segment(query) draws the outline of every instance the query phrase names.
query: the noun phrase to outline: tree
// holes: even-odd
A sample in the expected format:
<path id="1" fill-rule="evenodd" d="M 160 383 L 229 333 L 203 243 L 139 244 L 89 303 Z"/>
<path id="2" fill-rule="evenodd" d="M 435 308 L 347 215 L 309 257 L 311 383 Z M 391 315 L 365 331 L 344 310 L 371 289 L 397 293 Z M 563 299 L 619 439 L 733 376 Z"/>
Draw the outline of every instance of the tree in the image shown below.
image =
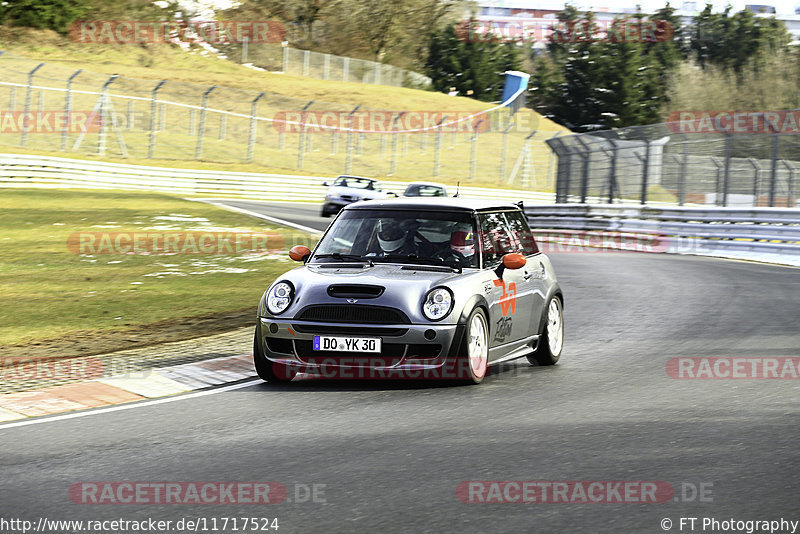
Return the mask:
<path id="1" fill-rule="evenodd" d="M 580 32 L 573 32 L 570 39 L 574 41 L 566 49 L 566 54 L 562 66 L 563 80 L 557 90 L 557 100 L 554 104 L 553 113 L 559 122 L 573 130 L 590 129 L 600 123 L 602 110 L 598 97 L 606 90 L 598 80 L 601 66 L 598 62 L 602 54 L 591 37 L 597 31 L 593 13 L 587 12 Z"/>
<path id="2" fill-rule="evenodd" d="M 520 53 L 514 43 L 505 43 L 495 39 L 469 39 L 462 25 L 460 32 L 455 24 L 446 27 L 432 38 L 425 68 L 427 73 L 431 78 L 434 89 L 447 93 L 453 87 L 461 94 L 471 93 L 474 98 L 486 101 L 495 100 L 501 96 L 504 79 L 504 71 L 509 70 L 516 70 L 520 68 Z"/>
<path id="3" fill-rule="evenodd" d="M 86 9 L 85 3 L 80 0 L 8 0 L 0 4 L 0 22 L 10 21 L 12 25 L 54 30 L 60 32 L 66 32 L 69 25 L 85 13 Z"/>
<path id="4" fill-rule="evenodd" d="M 339 8 L 343 0 L 248 0 L 225 12 L 226 16 L 235 18 L 242 17 L 249 18 L 254 16 L 280 20 L 288 25 L 293 43 L 297 46 L 311 48 L 315 43 L 315 25 L 322 22 L 328 14 Z"/>
<path id="5" fill-rule="evenodd" d="M 463 59 L 461 48 L 462 42 L 457 35 L 455 25 L 446 27 L 440 34 L 434 36 L 431 41 L 426 66 L 426 70 L 432 79 L 432 86 L 436 91 L 449 92 L 450 88 L 459 86 L 464 69 L 461 64 Z"/>
<path id="6" fill-rule="evenodd" d="M 556 62 L 550 54 L 543 53 L 534 57 L 531 63 L 532 67 L 529 94 L 529 101 L 532 107 L 538 112 L 552 118 L 552 112 L 558 99 L 558 90 L 563 80 L 561 69 L 562 66 Z"/>
<path id="7" fill-rule="evenodd" d="M 690 46 L 696 60 L 701 67 L 716 66 L 725 69 L 731 69 L 738 74 L 754 57 L 763 62 L 767 54 L 773 54 L 786 48 L 791 39 L 783 23 L 774 18 L 757 17 L 747 9 L 730 16 L 731 6 L 721 13 L 713 13 L 711 3 L 701 13 L 693 22 Z"/>

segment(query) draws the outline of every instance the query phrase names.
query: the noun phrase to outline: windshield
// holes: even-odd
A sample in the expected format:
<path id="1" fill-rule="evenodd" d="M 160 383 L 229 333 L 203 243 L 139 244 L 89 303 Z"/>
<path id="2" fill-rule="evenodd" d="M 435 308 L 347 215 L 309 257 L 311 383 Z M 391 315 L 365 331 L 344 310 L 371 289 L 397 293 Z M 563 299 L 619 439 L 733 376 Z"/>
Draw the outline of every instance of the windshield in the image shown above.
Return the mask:
<path id="1" fill-rule="evenodd" d="M 380 184 L 373 180 L 354 177 L 340 177 L 335 181 L 333 185 L 339 187 L 346 187 L 359 189 L 380 190 Z"/>
<path id="2" fill-rule="evenodd" d="M 311 262 L 354 260 L 431 265 L 442 265 L 455 268 L 478 267 L 476 250 L 474 218 L 468 213 L 427 212 L 392 210 L 350 210 L 342 213 L 320 242 Z"/>

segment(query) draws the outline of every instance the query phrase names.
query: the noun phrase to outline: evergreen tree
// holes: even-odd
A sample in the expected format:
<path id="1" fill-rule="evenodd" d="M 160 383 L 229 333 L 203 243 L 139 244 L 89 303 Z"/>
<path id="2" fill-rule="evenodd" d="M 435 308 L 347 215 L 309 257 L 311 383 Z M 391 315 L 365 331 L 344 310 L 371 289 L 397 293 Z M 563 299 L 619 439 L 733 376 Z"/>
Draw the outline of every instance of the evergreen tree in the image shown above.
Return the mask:
<path id="1" fill-rule="evenodd" d="M 551 28 L 553 32 L 550 36 L 546 48 L 550 56 L 554 61 L 562 66 L 568 55 L 568 50 L 576 41 L 575 35 L 576 29 L 582 19 L 582 15 L 574 6 L 567 4 L 563 10 L 556 14 L 558 22 Z"/>
<path id="2" fill-rule="evenodd" d="M 434 35 L 431 41 L 427 62 L 425 68 L 431 78 L 433 87 L 436 91 L 449 92 L 451 87 L 457 87 L 463 74 L 461 47 L 462 42 L 457 35 L 455 26 L 448 26 L 439 33 Z"/>
<path id="3" fill-rule="evenodd" d="M 593 13 L 589 12 L 585 16 L 585 22 L 580 31 L 573 32 L 570 38 L 577 42 L 569 43 L 562 67 L 563 80 L 559 85 L 556 94 L 557 100 L 554 104 L 553 113 L 561 123 L 573 130 L 591 129 L 600 123 L 602 110 L 598 97 L 603 91 L 602 85 L 598 82 L 599 66 L 598 61 L 601 55 L 591 36 L 596 30 Z"/>
<path id="4" fill-rule="evenodd" d="M 59 32 L 65 32 L 69 25 L 85 13 L 87 6 L 80 0 L 8 0 L 0 3 L 0 23 L 10 21 L 13 25 L 55 30 Z"/>
<path id="5" fill-rule="evenodd" d="M 599 106 L 599 123 L 609 127 L 619 127 L 642 124 L 644 104 L 646 99 L 645 82 L 643 74 L 643 60 L 639 42 L 616 42 L 612 40 L 602 43 L 597 43 L 595 47 L 599 56 L 596 72 L 595 87 L 596 98 Z"/>
<path id="6" fill-rule="evenodd" d="M 675 13 L 675 9 L 668 2 L 666 6 L 654 12 L 649 18 L 651 22 L 656 24 L 656 41 L 645 40 L 643 44 L 643 51 L 651 56 L 663 70 L 665 75 L 675 69 L 680 62 L 688 57 L 689 51 L 686 35 L 680 19 Z"/>
<path id="7" fill-rule="evenodd" d="M 532 68 L 528 101 L 533 108 L 538 112 L 551 118 L 555 118 L 552 114 L 559 97 L 558 92 L 561 85 L 563 83 L 562 66 L 556 62 L 550 54 L 543 53 L 534 57 L 531 62 Z"/>
<path id="8" fill-rule="evenodd" d="M 431 78 L 434 89 L 447 93 L 453 86 L 461 95 L 471 91 L 474 98 L 486 101 L 498 99 L 501 95 L 505 77 L 504 72 L 508 70 L 518 70 L 520 66 L 520 53 L 514 43 L 505 43 L 490 37 L 483 39 L 468 38 L 463 26 L 459 31 L 454 24 L 445 28 L 432 38 L 425 70 Z"/>

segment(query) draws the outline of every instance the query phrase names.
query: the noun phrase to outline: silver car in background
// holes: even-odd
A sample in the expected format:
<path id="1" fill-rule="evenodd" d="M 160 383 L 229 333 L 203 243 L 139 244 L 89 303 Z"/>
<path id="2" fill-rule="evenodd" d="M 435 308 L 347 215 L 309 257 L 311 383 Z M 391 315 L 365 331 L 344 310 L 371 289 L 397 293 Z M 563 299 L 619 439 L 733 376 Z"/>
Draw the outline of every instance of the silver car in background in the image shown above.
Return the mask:
<path id="1" fill-rule="evenodd" d="M 304 264 L 282 275 L 266 290 L 259 304 L 254 343 L 254 363 L 259 376 L 267 382 L 289 381 L 299 372 L 347 378 L 446 378 L 468 383 L 481 383 L 490 364 L 524 357 L 538 365 L 554 365 L 560 358 L 563 342 L 563 296 L 549 258 L 539 251 L 521 208 L 513 204 L 442 197 L 361 202 L 347 206 L 329 227 L 312 253 L 306 246 L 294 246 L 289 255 Z"/>
<path id="2" fill-rule="evenodd" d="M 396 197 L 397 195 L 383 191 L 381 184 L 377 180 L 370 178 L 356 176 L 340 175 L 330 184 L 324 181 L 322 185 L 328 187 L 323 205 L 321 209 L 321 217 L 327 217 L 336 214 L 345 206 L 358 201 L 364 200 L 383 199 L 391 197 Z"/>

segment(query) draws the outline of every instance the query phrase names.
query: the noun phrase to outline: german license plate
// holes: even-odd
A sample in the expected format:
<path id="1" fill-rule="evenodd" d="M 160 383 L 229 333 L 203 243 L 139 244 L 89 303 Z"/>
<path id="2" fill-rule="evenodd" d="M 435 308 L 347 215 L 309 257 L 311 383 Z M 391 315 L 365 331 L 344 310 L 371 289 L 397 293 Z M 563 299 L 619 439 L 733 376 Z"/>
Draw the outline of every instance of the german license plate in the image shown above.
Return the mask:
<path id="1" fill-rule="evenodd" d="M 381 350 L 381 338 L 363 337 L 326 336 L 314 336 L 313 350 L 318 351 L 362 352 L 368 353 L 379 353 Z"/>

